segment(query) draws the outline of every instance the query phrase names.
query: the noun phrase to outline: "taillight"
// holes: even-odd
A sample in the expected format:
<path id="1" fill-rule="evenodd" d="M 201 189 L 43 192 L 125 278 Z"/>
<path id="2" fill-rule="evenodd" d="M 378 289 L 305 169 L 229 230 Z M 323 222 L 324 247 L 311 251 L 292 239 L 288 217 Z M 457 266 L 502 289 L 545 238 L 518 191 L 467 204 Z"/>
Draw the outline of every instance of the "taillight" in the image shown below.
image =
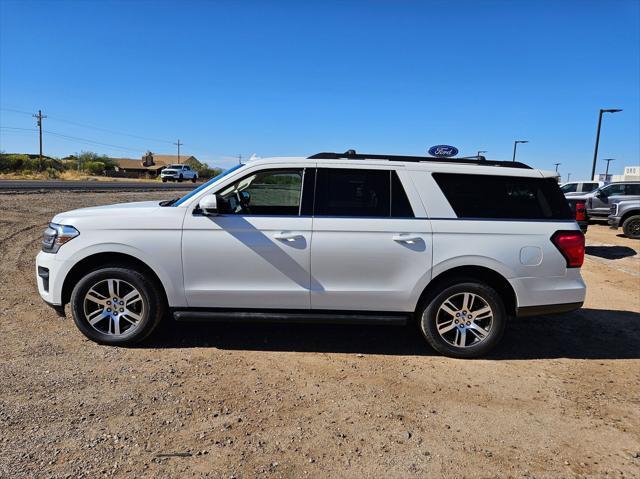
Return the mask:
<path id="1" fill-rule="evenodd" d="M 565 259 L 568 268 L 572 268 L 581 267 L 584 261 L 585 247 L 585 239 L 583 233 L 580 231 L 557 231 L 551 238 L 551 240 L 558 249 Z"/>
<path id="2" fill-rule="evenodd" d="M 575 211 L 576 217 L 576 221 L 585 221 L 586 219 L 586 206 L 585 202 L 577 202 Z"/>

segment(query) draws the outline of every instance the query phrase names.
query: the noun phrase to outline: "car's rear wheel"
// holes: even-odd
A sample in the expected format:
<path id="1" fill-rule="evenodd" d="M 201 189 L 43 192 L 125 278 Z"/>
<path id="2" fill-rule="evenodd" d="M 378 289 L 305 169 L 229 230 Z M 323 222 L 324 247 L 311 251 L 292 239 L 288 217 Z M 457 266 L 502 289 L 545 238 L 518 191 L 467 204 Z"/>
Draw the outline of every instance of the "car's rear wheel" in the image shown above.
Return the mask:
<path id="1" fill-rule="evenodd" d="M 167 180 L 166 178 L 162 178 L 162 182 L 165 182 L 166 184 Z"/>
<path id="2" fill-rule="evenodd" d="M 462 280 L 457 283 L 453 281 L 425 300 L 417 312 L 421 330 L 427 341 L 435 350 L 446 356 L 457 358 L 474 358 L 484 356 L 494 348 L 502 337 L 506 324 L 507 317 L 503 301 L 495 289 L 484 283 L 474 280 Z"/>
<path id="3" fill-rule="evenodd" d="M 158 285 L 137 270 L 118 266 L 101 268 L 90 272 L 79 281 L 72 292 L 71 307 L 73 318 L 77 326 L 86 337 L 98 343 L 113 345 L 131 345 L 143 340 L 152 332 L 161 320 L 165 312 L 165 303 Z"/>
<path id="4" fill-rule="evenodd" d="M 196 183 L 196 177 L 192 177 L 192 183 Z"/>
<path id="5" fill-rule="evenodd" d="M 640 239 L 640 215 L 635 215 L 630 217 L 625 220 L 622 226 L 624 234 L 628 237 L 634 239 Z"/>

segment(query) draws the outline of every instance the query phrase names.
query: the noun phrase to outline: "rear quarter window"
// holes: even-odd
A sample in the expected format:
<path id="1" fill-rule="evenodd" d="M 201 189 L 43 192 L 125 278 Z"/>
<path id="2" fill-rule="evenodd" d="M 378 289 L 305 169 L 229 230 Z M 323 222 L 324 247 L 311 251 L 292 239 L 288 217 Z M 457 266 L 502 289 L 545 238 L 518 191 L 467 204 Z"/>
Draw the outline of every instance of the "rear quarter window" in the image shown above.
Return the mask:
<path id="1" fill-rule="evenodd" d="M 438 173 L 433 173 L 434 178 L 456 214 L 460 218 L 541 220 L 542 219 L 557 220 L 574 219 L 567 201 L 554 178 L 537 178 L 485 175 Z"/>

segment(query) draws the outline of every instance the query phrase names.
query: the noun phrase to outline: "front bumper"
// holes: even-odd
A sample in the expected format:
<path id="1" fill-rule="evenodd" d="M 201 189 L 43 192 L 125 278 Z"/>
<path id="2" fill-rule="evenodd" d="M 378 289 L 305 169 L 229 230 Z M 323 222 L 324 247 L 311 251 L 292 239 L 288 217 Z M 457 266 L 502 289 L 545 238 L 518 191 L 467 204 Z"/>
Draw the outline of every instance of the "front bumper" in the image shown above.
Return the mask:
<path id="1" fill-rule="evenodd" d="M 53 307 L 63 307 L 62 300 L 62 292 L 63 282 L 70 269 L 70 263 L 58 259 L 58 255 L 40 251 L 36 258 L 36 279 L 39 293 L 44 301 Z"/>
<path id="2" fill-rule="evenodd" d="M 620 225 L 620 219 L 622 218 L 615 216 L 609 216 L 608 219 L 608 223 L 611 229 L 618 229 Z"/>

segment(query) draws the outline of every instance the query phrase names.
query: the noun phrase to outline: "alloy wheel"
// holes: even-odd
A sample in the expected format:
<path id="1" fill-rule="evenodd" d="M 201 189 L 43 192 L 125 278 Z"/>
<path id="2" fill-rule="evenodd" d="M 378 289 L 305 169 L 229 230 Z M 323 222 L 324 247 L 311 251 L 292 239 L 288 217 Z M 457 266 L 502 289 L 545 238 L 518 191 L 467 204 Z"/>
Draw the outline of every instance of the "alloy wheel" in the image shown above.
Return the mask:
<path id="1" fill-rule="evenodd" d="M 436 328 L 442 339 L 452 346 L 459 348 L 465 348 L 476 345 L 488 338 L 493 322 L 493 312 L 487 301 L 477 294 L 469 292 L 461 292 L 448 297 L 439 307 L 436 316 Z"/>
<path id="2" fill-rule="evenodd" d="M 88 290 L 84 297 L 83 305 L 85 318 L 91 327 L 103 334 L 114 336 L 122 336 L 132 334 L 139 326 L 146 313 L 144 303 L 140 291 L 127 281 L 113 278 L 99 281 Z"/>

